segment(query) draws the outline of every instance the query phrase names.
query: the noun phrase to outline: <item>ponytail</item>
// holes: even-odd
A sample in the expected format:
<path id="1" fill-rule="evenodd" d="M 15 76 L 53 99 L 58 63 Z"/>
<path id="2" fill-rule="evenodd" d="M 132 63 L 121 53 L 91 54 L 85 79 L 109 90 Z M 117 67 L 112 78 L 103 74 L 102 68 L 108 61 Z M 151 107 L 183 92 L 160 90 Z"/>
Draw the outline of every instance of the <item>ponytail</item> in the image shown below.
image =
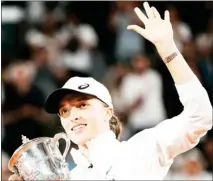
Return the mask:
<path id="1" fill-rule="evenodd" d="M 113 115 L 109 122 L 110 128 L 115 134 L 116 136 L 116 138 L 117 140 L 121 132 L 122 125 L 120 121 L 117 116 Z"/>

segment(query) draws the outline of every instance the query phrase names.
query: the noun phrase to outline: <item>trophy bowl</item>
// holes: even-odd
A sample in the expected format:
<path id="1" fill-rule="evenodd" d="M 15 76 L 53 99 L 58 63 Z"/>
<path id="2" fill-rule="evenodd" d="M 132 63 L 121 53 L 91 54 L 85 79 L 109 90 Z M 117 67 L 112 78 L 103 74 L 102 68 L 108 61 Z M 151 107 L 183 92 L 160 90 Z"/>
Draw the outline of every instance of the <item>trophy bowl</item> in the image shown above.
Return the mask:
<path id="1" fill-rule="evenodd" d="M 69 173 L 68 164 L 66 163 L 65 158 L 69 150 L 70 146 L 70 141 L 67 137 L 65 133 L 58 133 L 53 138 L 45 137 L 41 137 L 30 140 L 24 136 L 22 136 L 22 140 L 23 144 L 16 150 L 10 159 L 8 165 L 9 170 L 14 173 L 8 180 L 20 180 L 20 178 L 23 180 L 70 180 Z M 66 146 L 63 155 L 59 149 L 59 139 L 63 138 L 66 142 Z"/>

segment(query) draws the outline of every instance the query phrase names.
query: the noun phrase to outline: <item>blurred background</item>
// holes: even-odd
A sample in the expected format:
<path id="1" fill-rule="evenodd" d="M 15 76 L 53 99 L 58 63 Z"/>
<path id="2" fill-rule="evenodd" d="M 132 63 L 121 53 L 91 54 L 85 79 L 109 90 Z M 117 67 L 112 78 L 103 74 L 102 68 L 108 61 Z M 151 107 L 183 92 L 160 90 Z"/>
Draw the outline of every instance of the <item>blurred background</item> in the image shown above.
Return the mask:
<path id="1" fill-rule="evenodd" d="M 43 136 L 53 136 L 59 132 L 63 131 L 58 116 L 46 114 L 43 109 L 44 102 L 48 94 L 55 89 L 61 87 L 71 76 L 91 76 L 105 84 L 110 91 L 114 102 L 115 110 L 123 125 L 123 131 L 120 139 L 124 141 L 139 131 L 154 126 L 165 119 L 178 115 L 183 108 L 180 102 L 172 79 L 166 67 L 158 55 L 153 45 L 137 34 L 126 29 L 128 24 L 137 24 L 143 26 L 133 11 L 135 6 L 142 7 L 142 2 L 62 2 L 44 2 L 23 2 L 3 1 L 2 6 L 2 42 L 2 69 L 1 73 L 2 105 L 2 180 L 6 180 L 10 173 L 7 168 L 8 160 L 16 149 L 21 145 L 21 134 L 31 139 Z M 198 77 L 207 91 L 212 103 L 213 57 L 213 2 L 206 1 L 202 2 L 161 2 L 151 2 L 162 14 L 166 8 L 170 11 L 170 17 L 174 32 L 174 37 L 177 45 L 191 68 Z M 166 179 L 173 180 L 212 180 L 213 164 L 213 134 L 211 129 L 197 147 L 176 159 L 174 164 Z M 67 159 L 71 170 L 75 165 L 69 155 Z"/>

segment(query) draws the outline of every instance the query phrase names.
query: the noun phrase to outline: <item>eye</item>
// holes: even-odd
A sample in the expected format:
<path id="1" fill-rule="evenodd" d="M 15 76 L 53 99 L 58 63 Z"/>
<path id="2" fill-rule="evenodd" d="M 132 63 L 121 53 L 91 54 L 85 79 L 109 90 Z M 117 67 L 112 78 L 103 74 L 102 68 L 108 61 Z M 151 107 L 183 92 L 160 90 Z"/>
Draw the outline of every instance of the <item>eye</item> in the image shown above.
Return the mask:
<path id="1" fill-rule="evenodd" d="M 69 112 L 67 109 L 63 109 L 65 110 L 62 110 L 62 114 L 65 114 Z"/>
<path id="2" fill-rule="evenodd" d="M 65 117 L 69 116 L 70 112 L 70 109 L 68 108 L 61 108 L 59 111 L 59 115 L 65 118 Z"/>
<path id="3" fill-rule="evenodd" d="M 89 105 L 85 103 L 81 103 L 79 106 L 79 108 L 85 108 Z"/>

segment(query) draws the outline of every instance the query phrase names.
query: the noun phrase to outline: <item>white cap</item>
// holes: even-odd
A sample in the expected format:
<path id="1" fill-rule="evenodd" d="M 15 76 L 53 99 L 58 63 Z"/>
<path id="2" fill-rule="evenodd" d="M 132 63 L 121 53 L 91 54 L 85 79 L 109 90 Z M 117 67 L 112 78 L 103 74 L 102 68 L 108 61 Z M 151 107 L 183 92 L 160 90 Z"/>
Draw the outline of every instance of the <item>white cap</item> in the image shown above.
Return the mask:
<path id="1" fill-rule="evenodd" d="M 45 107 L 46 112 L 51 113 L 58 113 L 59 105 L 60 102 L 63 97 L 73 92 L 79 92 L 85 94 L 91 95 L 96 97 L 105 103 L 111 108 L 113 108 L 112 100 L 109 92 L 107 88 L 102 84 L 94 79 L 90 77 L 72 77 L 66 82 L 62 88 L 56 90 L 50 94 L 45 103 L 44 109 Z"/>

